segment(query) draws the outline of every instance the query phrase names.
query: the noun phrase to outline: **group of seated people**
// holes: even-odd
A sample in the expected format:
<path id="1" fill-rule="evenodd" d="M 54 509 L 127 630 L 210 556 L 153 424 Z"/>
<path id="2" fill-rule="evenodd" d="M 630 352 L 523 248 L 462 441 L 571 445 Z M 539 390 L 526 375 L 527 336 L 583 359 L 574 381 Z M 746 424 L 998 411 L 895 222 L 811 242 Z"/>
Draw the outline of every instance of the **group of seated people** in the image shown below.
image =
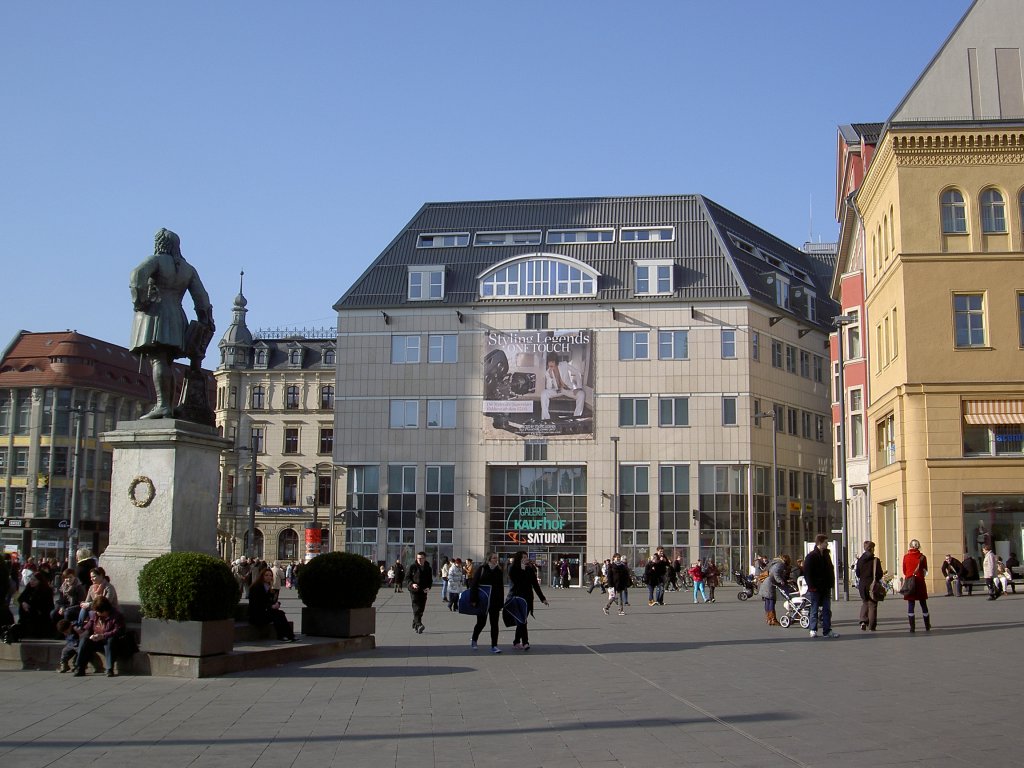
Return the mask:
<path id="1" fill-rule="evenodd" d="M 965 587 L 968 595 L 972 595 L 975 582 L 981 580 L 978 563 L 969 553 L 965 553 L 962 561 L 947 553 L 941 567 L 941 571 L 945 581 L 948 596 L 953 596 L 955 586 L 956 596 L 961 596 Z M 1015 575 L 1014 569 L 1020 566 L 1015 552 L 1011 552 L 1005 563 L 1002 557 L 996 557 L 994 580 L 1001 592 L 1010 591 L 1016 593 L 1014 581 Z"/>
<path id="2" fill-rule="evenodd" d="M 101 650 L 105 656 L 107 677 L 114 675 L 114 659 L 120 649 L 120 644 L 133 645 L 126 637 L 125 621 L 117 606 L 117 595 L 103 568 L 96 565 L 88 569 L 89 587 L 83 584 L 75 569 L 68 568 L 61 572 L 61 582 L 55 589 L 49 572 L 43 568 L 33 569 L 27 563 L 19 582 L 24 584 L 16 598 L 17 622 L 13 623 L 13 615 L 8 608 L 2 635 L 5 642 L 15 642 L 24 639 L 55 639 L 58 635 L 64 639 L 58 671 L 64 673 L 74 668 L 75 676 L 83 676 L 90 660 L 98 673 L 104 669 L 96 657 Z"/>

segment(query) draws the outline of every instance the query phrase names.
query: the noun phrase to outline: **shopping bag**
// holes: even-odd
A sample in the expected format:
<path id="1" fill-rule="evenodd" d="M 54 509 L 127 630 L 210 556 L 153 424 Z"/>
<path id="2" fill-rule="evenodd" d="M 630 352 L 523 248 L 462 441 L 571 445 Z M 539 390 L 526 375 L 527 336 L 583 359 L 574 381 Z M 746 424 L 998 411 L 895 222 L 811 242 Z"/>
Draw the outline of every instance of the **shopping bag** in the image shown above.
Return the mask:
<path id="1" fill-rule="evenodd" d="M 506 627 L 511 627 L 517 624 L 525 624 L 527 620 L 528 608 L 527 602 L 524 598 L 510 595 L 505 602 L 502 613 L 504 623 Z"/>
<path id="2" fill-rule="evenodd" d="M 471 604 L 472 590 L 468 588 L 459 594 L 458 607 L 458 612 L 461 614 L 477 616 L 482 615 L 487 613 L 489 605 L 491 587 L 486 585 L 479 586 L 479 596 L 476 607 Z"/>

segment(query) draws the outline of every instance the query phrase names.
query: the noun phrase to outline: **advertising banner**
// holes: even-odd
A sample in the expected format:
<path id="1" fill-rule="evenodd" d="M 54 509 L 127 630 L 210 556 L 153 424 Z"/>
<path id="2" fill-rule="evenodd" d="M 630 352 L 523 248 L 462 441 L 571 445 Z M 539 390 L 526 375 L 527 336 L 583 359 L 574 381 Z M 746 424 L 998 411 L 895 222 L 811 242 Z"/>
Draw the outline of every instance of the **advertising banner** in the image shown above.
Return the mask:
<path id="1" fill-rule="evenodd" d="M 491 331 L 486 333 L 484 345 L 484 437 L 489 439 L 528 438 L 593 438 L 594 412 L 594 387 L 593 332 L 589 330 L 530 330 L 505 332 Z"/>

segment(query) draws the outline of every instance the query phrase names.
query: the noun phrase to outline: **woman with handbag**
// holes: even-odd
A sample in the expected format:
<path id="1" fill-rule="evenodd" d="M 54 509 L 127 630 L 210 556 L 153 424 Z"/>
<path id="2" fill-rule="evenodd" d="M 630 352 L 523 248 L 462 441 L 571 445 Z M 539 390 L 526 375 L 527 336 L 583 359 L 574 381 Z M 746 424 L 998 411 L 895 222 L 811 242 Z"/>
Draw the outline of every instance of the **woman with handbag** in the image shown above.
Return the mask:
<path id="1" fill-rule="evenodd" d="M 510 596 L 522 597 L 526 601 L 527 607 L 527 616 L 533 615 L 534 591 L 544 605 L 549 604 L 540 588 L 536 569 L 528 560 L 524 563 L 527 553 L 523 551 L 518 551 L 513 555 L 509 569 Z M 514 643 L 514 649 L 529 650 L 530 646 L 526 620 L 516 624 Z"/>
<path id="2" fill-rule="evenodd" d="M 880 561 L 875 555 L 875 543 L 871 541 L 864 541 L 863 552 L 855 566 L 858 582 L 858 588 L 862 602 L 860 612 L 860 630 L 876 631 L 878 602 L 885 598 L 885 586 L 881 583 L 884 574 Z"/>
<path id="3" fill-rule="evenodd" d="M 931 630 L 930 616 L 928 611 L 927 602 L 928 597 L 925 579 L 928 570 L 927 559 L 920 550 L 920 542 L 913 538 L 909 544 L 909 551 L 903 556 L 902 567 L 902 573 L 904 577 L 904 583 L 900 591 L 907 603 L 907 611 L 910 633 L 915 632 L 915 603 L 920 601 L 924 625 L 927 632 Z"/>
<path id="4" fill-rule="evenodd" d="M 476 624 L 473 631 L 471 645 L 473 650 L 477 649 L 477 641 L 489 618 L 490 624 L 491 646 L 491 654 L 500 654 L 502 650 L 498 647 L 499 625 L 499 619 L 504 603 L 504 578 L 497 552 L 491 552 L 482 566 L 478 567 L 470 585 L 470 599 L 471 605 L 476 606 L 480 598 L 480 586 L 490 586 L 490 596 L 488 610 L 478 615 Z"/>

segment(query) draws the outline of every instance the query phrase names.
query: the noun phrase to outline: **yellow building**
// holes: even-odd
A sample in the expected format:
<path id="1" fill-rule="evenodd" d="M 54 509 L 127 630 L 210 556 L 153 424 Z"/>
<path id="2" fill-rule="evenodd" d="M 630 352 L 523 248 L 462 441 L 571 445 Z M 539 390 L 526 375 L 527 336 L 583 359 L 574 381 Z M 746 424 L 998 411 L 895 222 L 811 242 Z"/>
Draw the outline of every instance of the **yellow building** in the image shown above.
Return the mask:
<path id="1" fill-rule="evenodd" d="M 885 567 L 896 571 L 910 539 L 919 539 L 932 567 L 929 581 L 932 590 L 943 587 L 938 567 L 945 554 L 979 556 L 981 543 L 990 542 L 1003 559 L 1024 550 L 1024 257 L 1024 94 L 1021 53 L 1024 44 L 1024 24 L 1018 0 L 976 0 L 883 128 L 876 153 L 854 201 L 863 221 L 867 247 L 865 333 L 870 349 L 868 424 L 874 436 L 870 477 L 873 531 Z"/>

